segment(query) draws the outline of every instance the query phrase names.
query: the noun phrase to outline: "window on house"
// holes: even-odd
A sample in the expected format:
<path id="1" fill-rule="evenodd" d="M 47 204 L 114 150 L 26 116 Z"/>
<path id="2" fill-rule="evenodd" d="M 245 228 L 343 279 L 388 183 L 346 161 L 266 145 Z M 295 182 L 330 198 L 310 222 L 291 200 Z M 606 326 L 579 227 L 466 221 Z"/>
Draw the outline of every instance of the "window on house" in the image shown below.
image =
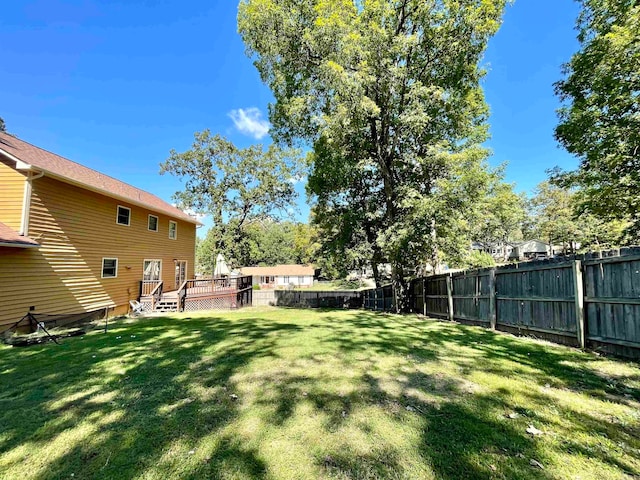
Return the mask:
<path id="1" fill-rule="evenodd" d="M 113 278 L 117 277 L 117 270 L 118 258 L 102 258 L 102 278 Z"/>
<path id="2" fill-rule="evenodd" d="M 283 277 L 283 281 L 285 284 L 289 284 L 290 278 L 289 276 L 285 276 Z"/>
<path id="3" fill-rule="evenodd" d="M 153 215 L 149 215 L 148 218 L 148 230 L 156 232 L 158 231 L 158 217 Z"/>
<path id="4" fill-rule="evenodd" d="M 298 279 L 298 284 L 304 284 L 305 282 L 305 277 L 303 276 L 299 276 Z"/>
<path id="5" fill-rule="evenodd" d="M 131 209 L 127 207 L 122 206 L 118 206 L 117 209 L 117 224 L 122 225 L 129 226 L 130 224 Z"/>
<path id="6" fill-rule="evenodd" d="M 169 238 L 172 239 L 177 239 L 177 223 L 173 221 L 169 221 Z"/>

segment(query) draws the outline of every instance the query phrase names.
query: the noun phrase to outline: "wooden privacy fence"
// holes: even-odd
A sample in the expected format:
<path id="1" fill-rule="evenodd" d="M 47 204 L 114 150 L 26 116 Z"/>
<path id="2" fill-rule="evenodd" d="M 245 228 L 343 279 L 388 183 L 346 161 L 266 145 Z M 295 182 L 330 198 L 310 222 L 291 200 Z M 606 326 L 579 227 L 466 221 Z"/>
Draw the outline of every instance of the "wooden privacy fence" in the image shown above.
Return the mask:
<path id="1" fill-rule="evenodd" d="M 275 301 L 274 305 L 280 306 L 297 307 L 324 308 L 362 308 L 362 297 L 360 292 L 351 290 L 335 291 L 316 291 L 294 290 L 274 290 Z"/>
<path id="2" fill-rule="evenodd" d="M 393 290 L 391 285 L 386 285 L 378 288 L 364 290 L 361 292 L 362 296 L 362 304 L 364 308 L 381 311 L 391 311 L 395 309 Z"/>
<path id="3" fill-rule="evenodd" d="M 411 311 L 438 318 L 444 318 L 520 334 L 534 335 L 559 343 L 582 347 L 588 346 L 622 356 L 640 358 L 640 246 L 613 251 L 567 258 L 509 265 L 491 269 L 459 272 L 415 279 L 410 286 Z M 387 301 L 390 295 L 388 285 L 387 290 L 379 288 L 363 291 L 364 308 L 389 311 L 394 309 Z"/>

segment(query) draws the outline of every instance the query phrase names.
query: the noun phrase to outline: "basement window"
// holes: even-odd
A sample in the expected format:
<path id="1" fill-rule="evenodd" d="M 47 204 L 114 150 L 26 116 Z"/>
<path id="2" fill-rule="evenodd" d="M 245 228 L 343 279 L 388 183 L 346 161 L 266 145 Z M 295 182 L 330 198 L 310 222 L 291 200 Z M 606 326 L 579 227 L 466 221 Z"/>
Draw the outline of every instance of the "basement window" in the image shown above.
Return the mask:
<path id="1" fill-rule="evenodd" d="M 118 258 L 102 258 L 102 278 L 117 278 L 117 272 Z"/>
<path id="2" fill-rule="evenodd" d="M 131 209 L 127 207 L 121 206 L 119 205 L 117 208 L 117 221 L 116 219 L 117 224 L 122 225 L 129 226 L 130 224 Z"/>

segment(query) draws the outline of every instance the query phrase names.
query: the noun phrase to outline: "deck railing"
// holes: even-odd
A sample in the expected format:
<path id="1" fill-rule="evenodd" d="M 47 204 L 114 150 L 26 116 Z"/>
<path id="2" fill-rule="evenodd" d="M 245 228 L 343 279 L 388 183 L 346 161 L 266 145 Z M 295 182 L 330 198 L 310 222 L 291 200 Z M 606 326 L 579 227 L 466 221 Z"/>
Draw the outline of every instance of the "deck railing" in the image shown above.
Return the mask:
<path id="1" fill-rule="evenodd" d="M 161 283 L 162 285 L 162 280 L 144 280 L 140 282 L 140 297 L 144 297 L 153 295 L 154 290 L 156 290 Z"/>
<path id="2" fill-rule="evenodd" d="M 185 290 L 187 296 L 197 296 L 210 294 L 227 290 L 233 288 L 230 280 L 226 278 L 215 278 L 213 279 L 191 279 L 184 282 L 180 288 L 180 291 Z"/>
<path id="3" fill-rule="evenodd" d="M 184 281 L 178 290 L 178 296 L 184 303 L 184 299 L 193 297 L 227 293 L 232 294 L 236 292 L 240 292 L 252 288 L 252 276 L 242 276 L 244 277 L 220 278 L 192 279 Z"/>
<path id="4" fill-rule="evenodd" d="M 154 310 L 155 306 L 160 300 L 162 298 L 163 290 L 163 280 L 144 280 L 140 282 L 140 301 L 145 304 L 152 310 Z"/>

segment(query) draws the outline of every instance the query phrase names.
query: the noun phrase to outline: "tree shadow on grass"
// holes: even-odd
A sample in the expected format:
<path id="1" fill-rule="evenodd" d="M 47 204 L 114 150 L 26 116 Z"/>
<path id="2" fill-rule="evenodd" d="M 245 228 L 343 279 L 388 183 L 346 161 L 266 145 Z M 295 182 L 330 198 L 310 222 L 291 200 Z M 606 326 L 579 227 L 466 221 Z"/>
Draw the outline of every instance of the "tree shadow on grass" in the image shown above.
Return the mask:
<path id="1" fill-rule="evenodd" d="M 0 438 L 0 452 L 9 452 L 0 468 L 8 470 L 23 462 L 32 464 L 32 478 L 97 478 L 132 478 L 151 472 L 158 478 L 175 477 L 177 471 L 182 479 L 195 473 L 206 478 L 222 477 L 226 467 L 241 473 L 246 478 L 263 478 L 265 465 L 255 452 L 222 433 L 222 429 L 237 417 L 237 400 L 233 397 L 236 386 L 230 379 L 236 371 L 253 359 L 274 356 L 275 338 L 269 334 L 299 330 L 300 326 L 291 323 L 242 318 L 206 318 L 182 320 L 160 318 L 117 326 L 107 335 L 97 334 L 66 342 L 58 348 L 49 345 L 21 351 L 14 349 L 0 353 L 0 368 L 2 383 L 11 387 L 0 394 L 2 434 Z M 203 439 L 217 434 L 216 439 L 205 444 L 206 451 L 196 451 Z M 58 452 L 44 452 L 50 442 L 58 442 Z"/>
<path id="2" fill-rule="evenodd" d="M 457 478 L 480 479 L 499 475 L 503 478 L 549 478 L 546 473 L 530 465 L 531 458 L 543 463 L 544 458 L 534 439 L 521 428 L 510 423 L 503 415 L 510 407 L 501 397 L 470 393 L 467 383 L 458 379 L 415 371 L 398 378 L 395 371 L 385 373 L 380 377 L 368 372 L 367 366 L 359 365 L 360 373 L 349 392 L 341 393 L 329 382 L 338 380 L 341 374 L 337 372 L 330 378 L 314 375 L 313 369 L 303 374 L 281 372 L 271 377 L 263 377 L 258 391 L 263 393 L 255 401 L 266 412 L 262 419 L 278 428 L 301 421 L 299 407 L 311 417 L 322 420 L 314 422 L 331 441 L 315 449 L 315 465 L 328 477 L 351 479 L 390 478 L 421 478 L 433 475 L 437 478 Z M 384 433 L 389 427 L 405 433 L 407 424 L 420 425 L 417 443 L 407 449 L 396 444 L 397 440 L 387 440 Z M 376 419 L 369 421 L 367 416 L 373 411 Z M 389 386 L 388 381 L 399 385 Z"/>
<path id="3" fill-rule="evenodd" d="M 394 395 L 387 392 L 378 379 L 366 374 L 362 378 L 360 390 L 348 398 L 349 411 L 355 414 L 358 409 L 374 406 L 381 409 L 398 424 L 398 428 L 415 416 L 421 425 L 419 442 L 415 447 L 423 464 L 438 478 L 457 479 L 485 479 L 498 475 L 504 478 L 549 478 L 546 473 L 533 467 L 529 463 L 531 459 L 544 459 L 534 440 L 522 430 L 496 419 L 496 412 L 505 410 L 505 403 L 500 399 L 482 395 L 466 395 L 464 384 L 457 384 L 452 378 L 444 383 L 441 379 L 418 374 L 410 375 L 403 381 L 400 393 Z M 371 448 L 372 452 L 366 455 L 355 454 L 348 452 L 348 445 L 343 445 L 337 450 L 330 450 L 316 462 L 330 474 L 339 473 L 339 478 L 402 478 L 415 477 L 416 465 L 411 465 L 402 457 L 407 453 L 400 451 L 390 443 L 386 443 L 374 426 L 359 426 L 378 440 Z M 431 385 L 428 395 L 438 401 L 425 401 L 422 396 L 415 394 L 416 387 Z M 316 403 L 317 409 L 324 409 L 326 405 L 339 404 L 340 398 L 326 399 L 332 395 L 324 394 L 322 402 Z M 349 422 L 349 415 L 342 419 L 334 413 L 331 417 L 344 424 Z M 468 401 L 460 401 L 466 396 Z"/>
<path id="4" fill-rule="evenodd" d="M 241 418 L 242 391 L 255 395 L 244 406 L 258 407 L 254 413 L 279 435 L 285 435 L 290 424 L 304 425 L 310 411 L 320 432 L 320 444 L 307 444 L 320 477 L 351 478 L 420 478 L 424 472 L 437 478 L 549 478 L 553 475 L 530 465 L 531 458 L 546 464 L 545 451 L 525 430 L 529 419 L 546 420 L 523 408 L 519 421 L 505 419 L 504 414 L 514 409 L 508 391 L 475 391 L 464 376 L 479 369 L 506 377 L 523 374 L 542 386 L 546 383 L 599 396 L 621 396 L 590 364 L 595 358 L 577 351 L 549 346 L 475 328 L 427 321 L 417 317 L 354 312 L 339 317 L 330 311 L 308 320 L 291 322 L 260 317 L 156 319 L 115 326 L 109 335 L 93 335 L 63 343 L 24 350 L 0 351 L 0 382 L 10 387 L 0 391 L 0 453 L 0 470 L 17 467 L 22 462 L 33 464 L 32 478 L 109 478 L 255 478 L 268 478 L 271 458 L 264 458 L 255 443 L 247 442 L 235 430 Z M 620 443 L 639 437 L 635 426 L 602 426 L 599 418 L 560 407 L 559 417 L 574 415 L 573 422 Z M 633 465 L 605 451 L 591 451 L 587 446 L 570 440 L 562 445 L 568 454 L 587 455 L 629 474 L 637 474 Z M 281 356 L 280 346 L 307 340 L 309 334 L 319 343 L 296 358 Z M 419 371 L 430 363 L 446 362 L 459 367 L 455 374 Z M 409 446 L 400 438 L 384 438 L 389 428 L 414 435 Z M 243 367 L 254 361 L 274 359 L 274 363 L 251 371 L 247 380 Z M 536 405 L 550 400 L 534 387 L 525 397 Z M 53 455 L 46 448 L 53 442 L 65 446 Z M 384 369 L 377 366 L 386 359 L 393 360 Z M 257 382 L 246 389 L 238 382 Z"/>
<path id="5" fill-rule="evenodd" d="M 349 317 L 335 320 L 336 335 L 334 340 L 342 351 L 372 350 L 378 353 L 409 355 L 418 360 L 435 361 L 441 352 L 447 352 L 451 346 L 471 348 L 476 355 L 470 359 L 463 355 L 456 359 L 462 369 L 475 369 L 478 361 L 483 361 L 483 371 L 502 376 L 524 373 L 519 367 L 527 367 L 526 375 L 542 386 L 546 384 L 588 394 L 599 399 L 629 405 L 630 401 L 640 401 L 640 389 L 629 384 L 638 380 L 638 375 L 609 377 L 593 368 L 601 360 L 591 354 L 567 347 L 555 346 L 481 328 L 422 318 L 415 315 L 394 315 L 360 311 Z M 360 335 L 357 331 L 374 332 L 376 337 Z M 348 333 L 356 330 L 354 336 Z"/>

